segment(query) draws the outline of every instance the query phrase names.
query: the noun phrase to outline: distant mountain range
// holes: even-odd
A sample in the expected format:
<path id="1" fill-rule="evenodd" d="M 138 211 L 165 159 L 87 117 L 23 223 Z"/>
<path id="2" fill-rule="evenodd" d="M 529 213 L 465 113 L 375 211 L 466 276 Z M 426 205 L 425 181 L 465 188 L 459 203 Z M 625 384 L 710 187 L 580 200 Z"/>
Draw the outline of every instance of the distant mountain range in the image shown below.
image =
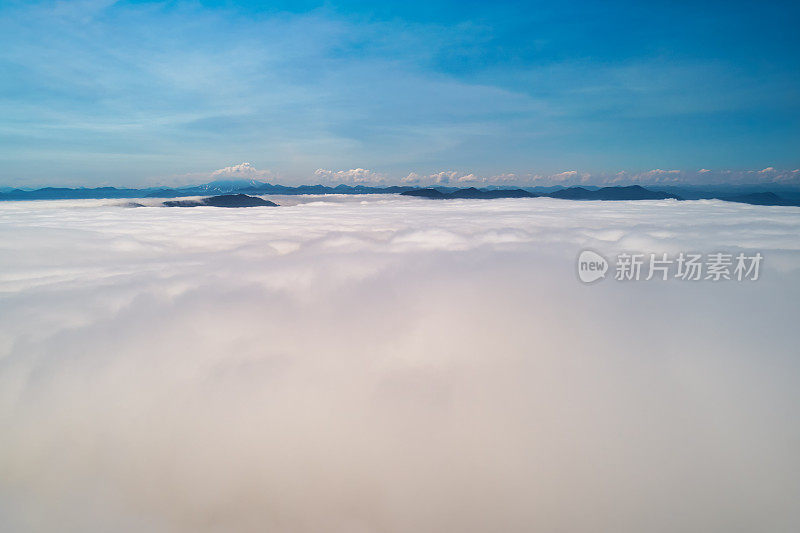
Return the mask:
<path id="1" fill-rule="evenodd" d="M 0 200 L 118 199 L 129 198 L 174 198 L 198 196 L 210 197 L 233 194 L 249 195 L 394 194 L 432 199 L 482 199 L 546 197 L 569 200 L 653 200 L 668 199 L 685 200 L 714 199 L 754 205 L 783 206 L 800 206 L 800 189 L 778 188 L 767 190 L 758 186 L 696 187 L 650 186 L 646 188 L 638 185 L 603 187 L 530 187 L 507 189 L 494 187 L 476 188 L 433 187 L 425 188 L 402 186 L 379 187 L 339 185 L 334 187 L 322 185 L 303 185 L 294 187 L 249 180 L 220 180 L 200 185 L 175 188 L 146 188 L 142 189 L 106 187 L 90 188 L 65 188 L 47 187 L 33 190 L 0 188 Z"/>
<path id="2" fill-rule="evenodd" d="M 0 200 L 43 200 L 76 199 L 151 198 L 171 198 L 215 195 L 236 193 L 261 195 L 265 194 L 286 195 L 319 194 L 385 194 L 398 193 L 414 189 L 414 187 L 402 187 L 398 186 L 376 187 L 339 185 L 334 187 L 322 185 L 303 185 L 294 187 L 247 180 L 223 180 L 200 185 L 174 188 L 161 187 L 145 188 L 121 188 L 109 187 L 87 188 L 66 188 L 48 187 L 32 190 L 3 188 L 0 192 Z"/>
<path id="3" fill-rule="evenodd" d="M 486 199 L 509 198 L 524 198 L 537 197 L 541 195 L 521 189 L 479 189 L 472 187 L 443 192 L 435 188 L 428 188 L 416 189 L 400 192 L 401 195 L 427 198 L 434 199 Z"/>
<path id="4" fill-rule="evenodd" d="M 576 187 L 564 188 L 548 192 L 533 192 L 528 189 L 478 189 L 473 187 L 453 190 L 444 190 L 437 188 L 423 188 L 400 192 L 401 195 L 435 199 L 457 199 L 461 198 L 476 199 L 538 197 L 546 197 L 570 200 L 654 200 L 669 199 L 684 200 L 685 198 L 673 192 L 648 189 L 637 185 L 627 186 L 592 188 Z M 780 196 L 772 192 L 757 192 L 753 193 L 730 195 L 721 195 L 707 194 L 695 199 L 718 199 L 731 202 L 745 203 L 755 205 L 788 206 L 800 206 L 800 197 L 794 198 L 788 198 Z"/>
<path id="5" fill-rule="evenodd" d="M 637 185 L 631 186 L 605 187 L 594 190 L 588 189 L 581 187 L 573 187 L 552 192 L 546 196 L 554 198 L 577 200 L 650 200 L 673 199 L 681 199 L 678 195 L 666 192 L 647 189 Z"/>
<path id="6" fill-rule="evenodd" d="M 595 189 L 589 189 L 581 187 L 574 187 L 538 193 L 522 189 L 479 189 L 472 187 L 445 192 L 435 188 L 425 188 L 402 192 L 401 195 L 414 196 L 435 199 L 482 199 L 505 198 L 543 197 L 574 200 L 635 200 L 682 199 L 675 194 L 658 191 L 653 191 L 635 185 L 620 187 L 606 187 Z"/>

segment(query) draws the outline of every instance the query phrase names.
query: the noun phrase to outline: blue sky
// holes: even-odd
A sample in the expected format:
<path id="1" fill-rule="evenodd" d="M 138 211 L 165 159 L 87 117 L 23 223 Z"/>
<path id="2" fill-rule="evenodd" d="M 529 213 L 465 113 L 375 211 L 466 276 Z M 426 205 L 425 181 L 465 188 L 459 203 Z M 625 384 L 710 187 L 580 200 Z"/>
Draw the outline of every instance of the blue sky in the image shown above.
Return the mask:
<path id="1" fill-rule="evenodd" d="M 547 183 L 776 181 L 800 185 L 800 8 L 791 2 L 450 2 L 446 1 L 364 2 L 22 2 L 0 1 L 0 185 L 148 185 L 198 182 L 211 177 L 249 177 L 290 184 L 317 182 L 382 183 Z"/>

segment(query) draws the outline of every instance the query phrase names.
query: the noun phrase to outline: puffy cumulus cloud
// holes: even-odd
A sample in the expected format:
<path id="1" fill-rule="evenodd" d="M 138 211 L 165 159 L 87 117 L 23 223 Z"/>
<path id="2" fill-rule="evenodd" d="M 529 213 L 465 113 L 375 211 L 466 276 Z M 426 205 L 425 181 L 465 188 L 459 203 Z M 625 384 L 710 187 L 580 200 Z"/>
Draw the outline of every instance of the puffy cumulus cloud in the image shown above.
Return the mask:
<path id="1" fill-rule="evenodd" d="M 513 173 L 503 173 L 489 177 L 486 181 L 491 184 L 499 185 L 520 183 L 520 178 L 517 174 Z"/>
<path id="2" fill-rule="evenodd" d="M 668 171 L 654 170 L 636 175 L 632 178 L 646 182 L 650 181 L 657 182 L 671 182 L 683 184 L 743 185 L 772 184 L 800 186 L 800 169 L 789 170 L 768 167 L 761 170 L 731 170 L 727 169 L 717 170 L 703 168 L 696 172 L 673 170 Z"/>
<path id="3" fill-rule="evenodd" d="M 620 171 L 612 174 L 583 172 L 575 170 L 570 170 L 544 176 L 538 175 L 532 179 L 538 184 L 545 185 L 562 185 L 566 186 L 587 184 L 596 185 L 622 185 L 635 183 L 648 184 L 679 183 L 684 173 L 678 170 L 671 170 L 653 169 L 647 171 L 635 173 Z"/>
<path id="4" fill-rule="evenodd" d="M 521 176 L 514 174 L 501 174 L 500 177 L 510 177 L 504 180 L 499 181 L 514 182 L 520 185 L 549 186 L 559 185 L 564 186 L 569 186 L 593 183 L 598 177 L 589 173 L 573 170 L 568 170 L 552 174 L 529 174 Z"/>
<path id="5" fill-rule="evenodd" d="M 570 170 L 551 175 L 547 181 L 558 184 L 566 184 L 587 182 L 591 174 L 581 173 L 575 170 Z"/>
<path id="6" fill-rule="evenodd" d="M 800 169 L 790 170 L 769 167 L 759 170 L 722 170 L 700 169 L 695 172 L 675 169 L 653 169 L 639 172 L 621 171 L 614 173 L 594 173 L 576 170 L 569 170 L 551 174 L 518 173 L 508 172 L 487 176 L 469 172 L 445 170 L 427 174 L 413 171 L 400 178 L 364 168 L 341 170 L 318 169 L 313 173 L 317 182 L 328 185 L 345 184 L 352 185 L 385 186 L 394 184 L 422 186 L 480 186 L 484 185 L 507 186 L 531 186 L 620 185 L 638 184 L 643 185 L 752 185 L 761 184 L 800 185 Z M 167 182 L 172 185 L 191 183 L 197 183 L 203 179 L 262 179 L 279 177 L 270 171 L 258 169 L 249 163 L 246 162 L 214 171 L 210 174 L 196 173 L 177 176 Z M 150 185 L 160 184 L 155 182 Z"/>
<path id="7" fill-rule="evenodd" d="M 572 170 L 546 175 L 529 175 L 519 181 L 523 184 L 534 185 L 579 185 L 583 184 L 598 185 L 628 185 L 632 184 L 651 185 L 764 185 L 776 184 L 800 186 L 800 169 L 790 170 L 768 167 L 761 170 L 715 170 L 703 168 L 696 171 L 690 171 L 675 169 L 653 169 L 639 172 L 621 171 L 614 173 L 595 173 Z"/>
<path id="8" fill-rule="evenodd" d="M 146 186 L 170 186 L 193 185 L 213 180 L 217 181 L 222 180 L 250 180 L 259 181 L 272 178 L 279 178 L 279 176 L 270 170 L 264 169 L 258 169 L 248 162 L 238 164 L 211 171 L 177 174 L 166 177 L 151 177 L 144 181 Z"/>
<path id="9" fill-rule="evenodd" d="M 211 173 L 211 178 L 232 178 L 253 179 L 264 178 L 273 176 L 272 172 L 268 170 L 260 170 L 255 168 L 254 166 L 247 162 L 243 162 L 243 163 L 219 169 Z"/>
<path id="10" fill-rule="evenodd" d="M 216 209 L 121 208 L 108 201 L 3 202 L 0 211 L 0 530 L 17 532 L 416 531 L 572 531 L 796 531 L 800 433 L 796 318 L 800 293 L 800 213 L 797 209 L 747 206 L 717 202 L 571 202 L 548 199 L 437 202 L 393 196 L 276 198 L 282 208 Z M 581 285 L 574 272 L 576 255 L 587 247 L 611 256 L 619 251 L 758 250 L 766 257 L 761 279 L 755 283 L 615 282 Z"/>
<path id="11" fill-rule="evenodd" d="M 642 172 L 619 172 L 611 179 L 606 181 L 612 183 L 667 184 L 676 185 L 766 185 L 772 184 L 789 185 L 800 185 L 800 170 L 784 170 L 768 167 L 761 170 L 715 170 L 703 168 L 696 171 L 654 169 Z M 598 181 L 604 180 L 603 176 L 598 176 Z"/>
<path id="12" fill-rule="evenodd" d="M 681 175 L 681 171 L 676 169 L 665 170 L 659 169 L 654 169 L 632 176 L 632 179 L 656 183 L 665 182 L 673 182 L 678 181 L 679 176 Z"/>
<path id="13" fill-rule="evenodd" d="M 428 180 L 436 184 L 442 184 L 444 185 L 457 182 L 461 175 L 456 171 L 442 171 L 435 173 L 428 176 Z"/>
<path id="14" fill-rule="evenodd" d="M 400 181 L 401 185 L 415 185 L 420 183 L 422 179 L 420 175 L 415 172 L 410 172 L 407 176 L 403 177 Z"/>
<path id="15" fill-rule="evenodd" d="M 571 171 L 566 171 L 552 175 L 552 179 L 559 181 L 564 181 L 577 178 L 578 176 L 578 172 L 574 170 L 569 170 Z"/>
<path id="16" fill-rule="evenodd" d="M 411 172 L 405 177 L 400 180 L 400 184 L 413 185 L 448 185 L 452 186 L 473 185 L 487 182 L 487 178 L 479 177 L 472 173 L 465 173 L 457 171 L 448 170 L 446 171 L 441 171 L 426 175 L 421 175 L 415 172 Z"/>
<path id="17" fill-rule="evenodd" d="M 620 186 L 633 184 L 648 185 L 673 185 L 691 183 L 687 178 L 687 173 L 674 169 L 665 170 L 663 169 L 652 169 L 647 171 L 637 172 L 620 171 L 612 174 L 598 174 L 600 175 L 585 174 L 585 181 L 601 185 Z M 698 173 L 699 176 L 704 173 Z"/>
<path id="18" fill-rule="evenodd" d="M 766 167 L 757 173 L 768 181 L 784 184 L 800 185 L 800 169 L 788 170 L 776 169 L 773 167 Z"/>
<path id="19" fill-rule="evenodd" d="M 385 184 L 396 183 L 407 186 L 469 186 L 492 185 L 535 184 L 529 177 L 519 176 L 513 173 L 506 173 L 485 177 L 471 172 L 467 173 L 451 170 L 447 170 L 426 174 L 413 171 L 398 180 L 390 178 L 383 174 L 376 174 L 364 169 L 357 169 L 335 172 L 323 169 L 318 169 L 315 175 L 326 183 L 354 183 L 353 176 L 357 177 L 359 183 L 368 184 Z"/>
<path id="20" fill-rule="evenodd" d="M 367 169 L 359 168 L 347 170 L 334 171 L 320 168 L 314 172 L 315 177 L 319 179 L 321 183 L 332 184 L 371 185 L 380 185 L 386 183 L 386 176 Z"/>

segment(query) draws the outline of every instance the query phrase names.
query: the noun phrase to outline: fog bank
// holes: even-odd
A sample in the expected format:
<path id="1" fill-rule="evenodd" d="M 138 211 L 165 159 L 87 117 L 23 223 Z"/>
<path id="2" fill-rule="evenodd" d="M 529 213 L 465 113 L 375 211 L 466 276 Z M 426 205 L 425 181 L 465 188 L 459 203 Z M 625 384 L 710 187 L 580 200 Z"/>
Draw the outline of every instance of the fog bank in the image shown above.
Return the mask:
<path id="1" fill-rule="evenodd" d="M 273 198 L 282 208 L 218 209 L 121 208 L 112 201 L 6 202 L 0 212 L 0 531 L 306 532 L 731 532 L 788 532 L 800 529 L 800 453 L 798 330 L 800 286 L 800 209 L 738 205 L 715 201 L 575 202 L 544 199 L 439 202 L 388 196 Z M 766 259 L 757 282 L 578 282 L 574 260 L 583 248 L 611 256 L 622 250 L 651 253 L 760 251 Z"/>

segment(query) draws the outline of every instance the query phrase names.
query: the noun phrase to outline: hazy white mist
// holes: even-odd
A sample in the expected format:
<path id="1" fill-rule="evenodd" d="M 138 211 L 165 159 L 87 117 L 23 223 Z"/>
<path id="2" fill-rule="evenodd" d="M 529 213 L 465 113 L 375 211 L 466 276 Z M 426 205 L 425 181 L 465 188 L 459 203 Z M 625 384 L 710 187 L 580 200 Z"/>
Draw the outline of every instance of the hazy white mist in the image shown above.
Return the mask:
<path id="1" fill-rule="evenodd" d="M 800 209 L 716 202 L 576 202 L 542 199 L 441 202 L 385 196 L 361 197 L 272 197 L 281 208 L 120 208 L 121 201 L 4 202 L 0 212 L 0 530 L 15 532 L 256 532 L 792 532 L 800 529 L 800 387 L 800 237 Z M 584 247 L 601 252 L 760 251 L 766 259 L 758 282 L 602 282 L 588 287 L 577 281 L 574 260 Z"/>

